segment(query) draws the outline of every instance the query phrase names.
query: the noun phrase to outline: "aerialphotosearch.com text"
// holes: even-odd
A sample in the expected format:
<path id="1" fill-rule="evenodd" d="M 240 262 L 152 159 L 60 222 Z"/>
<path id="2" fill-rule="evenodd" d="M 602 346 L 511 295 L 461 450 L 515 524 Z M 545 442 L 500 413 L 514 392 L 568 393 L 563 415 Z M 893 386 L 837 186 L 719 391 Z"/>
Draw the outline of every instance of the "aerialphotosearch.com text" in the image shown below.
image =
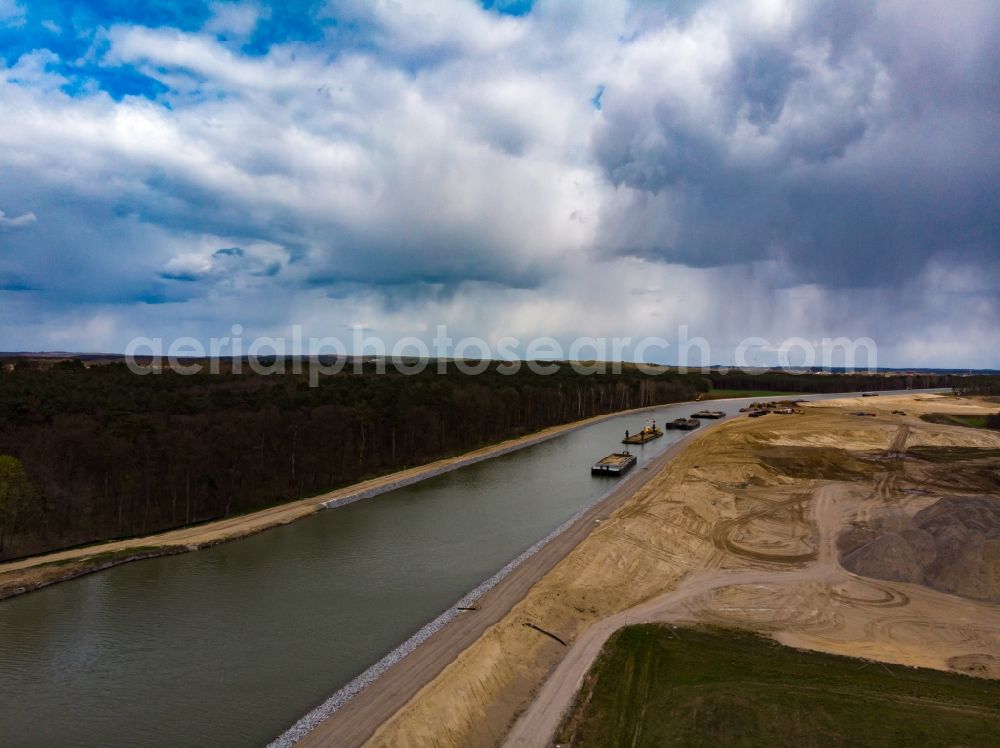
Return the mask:
<path id="1" fill-rule="evenodd" d="M 777 342 L 753 335 L 726 349 L 729 365 L 713 366 L 712 344 L 704 337 L 690 336 L 688 325 L 679 325 L 672 342 L 664 337 L 576 337 L 567 346 L 552 337 L 542 336 L 524 340 L 504 335 L 492 343 L 476 335 L 454 339 L 444 324 L 438 325 L 430 343 L 416 336 L 401 337 L 390 343 L 359 328 L 353 329 L 348 340 L 333 336 L 305 337 L 301 325 L 292 326 L 290 337 L 259 336 L 245 339 L 243 326 L 235 323 L 227 336 L 209 338 L 207 346 L 195 337 L 171 339 L 138 337 L 130 341 L 125 352 L 127 366 L 138 375 L 156 374 L 168 370 L 185 375 L 226 370 L 237 374 L 247 369 L 260 375 L 308 372 L 310 385 L 317 386 L 320 378 L 346 371 L 384 373 L 391 367 L 400 374 L 417 375 L 431 367 L 443 374 L 452 366 L 463 374 L 478 375 L 492 367 L 501 374 L 512 375 L 524 367 L 541 376 L 555 373 L 563 362 L 581 375 L 618 373 L 627 362 L 650 375 L 662 373 L 666 365 L 678 371 L 739 371 L 750 374 L 776 368 L 794 371 L 835 368 L 872 373 L 877 370 L 877 346 L 873 339 L 839 337 L 814 340 L 794 336 Z"/>

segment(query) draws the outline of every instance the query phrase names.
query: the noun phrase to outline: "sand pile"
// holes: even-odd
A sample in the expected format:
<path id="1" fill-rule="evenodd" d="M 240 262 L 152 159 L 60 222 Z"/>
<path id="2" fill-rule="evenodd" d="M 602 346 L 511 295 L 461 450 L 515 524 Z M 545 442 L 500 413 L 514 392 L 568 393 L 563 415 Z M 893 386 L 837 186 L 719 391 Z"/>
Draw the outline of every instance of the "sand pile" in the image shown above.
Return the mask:
<path id="1" fill-rule="evenodd" d="M 842 541 L 840 546 L 846 551 L 841 562 L 845 569 L 860 575 L 880 579 L 924 584 L 935 589 L 976 599 L 1000 602 L 1000 497 L 982 496 L 978 497 L 945 497 L 919 512 L 906 523 L 897 514 L 877 528 L 851 530 Z"/>

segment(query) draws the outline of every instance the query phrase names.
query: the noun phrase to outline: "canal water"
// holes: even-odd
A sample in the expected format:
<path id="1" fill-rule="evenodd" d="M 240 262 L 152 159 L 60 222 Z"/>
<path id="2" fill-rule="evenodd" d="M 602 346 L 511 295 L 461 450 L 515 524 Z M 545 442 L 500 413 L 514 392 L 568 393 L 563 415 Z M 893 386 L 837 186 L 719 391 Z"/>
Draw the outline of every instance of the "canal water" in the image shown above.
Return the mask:
<path id="1" fill-rule="evenodd" d="M 625 429 L 637 431 L 654 418 L 660 424 L 704 407 L 690 404 L 666 406 L 648 413 L 615 417 L 532 446 L 250 537 L 197 552 L 132 563 L 0 602 L 0 746 L 261 746 L 495 572 L 612 486 L 614 478 L 592 478 L 588 467 L 599 458 L 618 449 Z M 633 450 L 642 465 L 688 432 L 667 431 L 664 437 Z M 751 400 L 731 400 L 705 404 L 733 414 Z"/>

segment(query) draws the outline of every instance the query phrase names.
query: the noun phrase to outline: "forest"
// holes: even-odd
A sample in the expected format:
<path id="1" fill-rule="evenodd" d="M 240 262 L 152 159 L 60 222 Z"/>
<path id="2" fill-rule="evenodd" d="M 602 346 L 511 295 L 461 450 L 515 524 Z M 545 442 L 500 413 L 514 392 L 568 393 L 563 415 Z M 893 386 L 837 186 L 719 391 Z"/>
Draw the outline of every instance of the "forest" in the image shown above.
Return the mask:
<path id="1" fill-rule="evenodd" d="M 962 378 L 956 385 L 955 389 L 958 394 L 967 395 L 974 395 L 990 397 L 1000 397 L 1000 376 L 974 375 Z"/>
<path id="2" fill-rule="evenodd" d="M 309 387 L 309 372 L 263 375 L 247 371 L 183 376 L 170 372 L 139 377 L 120 362 L 96 364 L 73 359 L 52 363 L 0 361 L 0 560 L 102 540 L 139 535 L 226 517 L 307 496 L 570 421 L 631 408 L 689 400 L 712 389 L 823 392 L 951 385 L 948 377 L 906 377 L 768 374 L 735 376 L 667 371 L 650 375 L 626 365 L 621 372 L 583 376 L 564 363 L 546 377 L 524 368 L 509 376 L 491 368 L 476 376 L 452 369 L 440 375 L 433 367 L 410 377 L 391 370 L 379 375 L 370 363 L 359 374 L 349 370 L 318 378 L 319 386 Z"/>

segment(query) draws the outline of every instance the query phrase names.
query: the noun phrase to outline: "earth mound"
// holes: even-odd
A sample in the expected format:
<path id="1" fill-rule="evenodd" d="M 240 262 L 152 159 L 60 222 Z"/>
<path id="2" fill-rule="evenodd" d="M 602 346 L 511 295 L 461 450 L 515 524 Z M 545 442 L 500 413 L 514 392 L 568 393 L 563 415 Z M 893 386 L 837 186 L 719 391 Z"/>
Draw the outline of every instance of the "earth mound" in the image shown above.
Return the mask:
<path id="1" fill-rule="evenodd" d="M 1000 602 L 1000 498 L 989 496 L 966 498 L 946 497 L 917 513 L 909 522 L 910 527 L 894 527 L 858 544 L 852 544 L 849 537 L 842 547 L 854 545 L 842 558 L 843 568 L 860 575 L 880 579 L 924 584 L 934 589 L 975 599 Z"/>

